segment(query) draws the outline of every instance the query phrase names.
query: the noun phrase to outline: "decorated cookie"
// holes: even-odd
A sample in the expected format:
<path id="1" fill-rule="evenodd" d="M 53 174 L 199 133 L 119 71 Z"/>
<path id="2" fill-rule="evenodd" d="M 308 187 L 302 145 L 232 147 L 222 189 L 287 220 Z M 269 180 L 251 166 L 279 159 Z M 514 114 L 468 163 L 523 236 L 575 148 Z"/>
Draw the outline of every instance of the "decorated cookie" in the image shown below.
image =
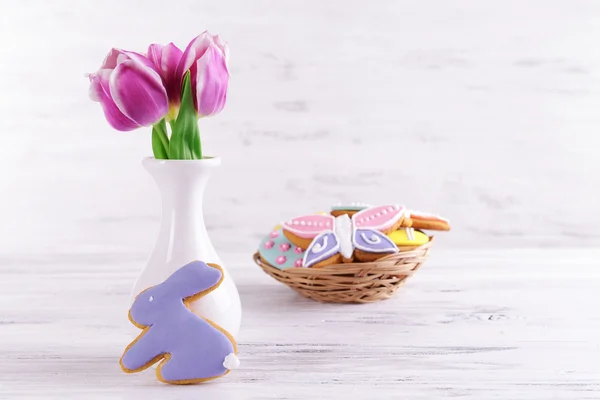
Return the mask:
<path id="1" fill-rule="evenodd" d="M 361 261 L 371 261 L 396 252 L 399 248 L 384 234 L 393 231 L 400 226 L 404 218 L 405 207 L 397 205 L 387 205 L 364 209 L 349 217 L 346 213 L 336 216 L 311 215 L 294 218 L 283 223 L 283 233 L 291 243 L 301 248 L 306 248 L 303 259 L 303 267 L 321 267 L 340 262 L 351 262 L 355 258 Z"/>
<path id="2" fill-rule="evenodd" d="M 260 242 L 259 251 L 261 258 L 269 264 L 279 269 L 294 268 L 298 268 L 303 267 L 303 257 L 305 250 L 289 241 L 283 233 L 281 229 L 276 229 L 271 232 Z"/>
<path id="3" fill-rule="evenodd" d="M 328 215 L 305 215 L 307 216 L 297 217 L 283 223 L 283 233 L 291 242 L 300 247 L 305 249 L 309 247 L 315 237 L 326 231 L 333 231 L 335 224 L 335 217 Z"/>
<path id="4" fill-rule="evenodd" d="M 384 205 L 365 209 L 352 216 L 352 221 L 356 228 L 370 228 L 384 233 L 388 233 L 393 231 L 400 227 L 405 217 L 405 213 L 406 209 L 402 206 L 398 205 Z"/>
<path id="5" fill-rule="evenodd" d="M 329 213 L 323 212 L 316 212 L 315 215 L 330 215 Z M 280 224 L 276 225 L 273 229 L 274 230 L 278 230 L 282 229 L 282 226 Z"/>
<path id="6" fill-rule="evenodd" d="M 432 214 L 425 213 L 418 211 L 410 210 L 407 214 L 408 219 L 412 222 L 411 226 L 416 229 L 426 229 L 433 230 L 450 231 L 450 224 L 448 220 L 439 216 Z"/>
<path id="7" fill-rule="evenodd" d="M 221 377 L 239 365 L 236 343 L 230 334 L 212 322 L 194 314 L 187 306 L 194 301 L 216 289 L 223 282 L 223 271 L 219 265 L 195 261 L 184 266 L 175 272 L 161 284 L 148 288 L 137 296 L 129 312 L 129 319 L 137 327 L 143 330 L 137 338 L 127 346 L 120 360 L 121 369 L 128 373 L 141 371 L 160 361 L 156 371 L 157 378 L 162 382 L 174 384 L 189 384 L 203 382 Z"/>
<path id="8" fill-rule="evenodd" d="M 396 245 L 401 250 L 410 250 L 429 242 L 429 237 L 424 233 L 413 228 L 402 228 L 388 234 L 388 236 Z"/>
<path id="9" fill-rule="evenodd" d="M 369 207 L 369 205 L 365 203 L 355 202 L 349 203 L 338 203 L 334 204 L 331 208 L 331 215 L 336 217 L 345 214 L 351 216 L 360 211 Z"/>

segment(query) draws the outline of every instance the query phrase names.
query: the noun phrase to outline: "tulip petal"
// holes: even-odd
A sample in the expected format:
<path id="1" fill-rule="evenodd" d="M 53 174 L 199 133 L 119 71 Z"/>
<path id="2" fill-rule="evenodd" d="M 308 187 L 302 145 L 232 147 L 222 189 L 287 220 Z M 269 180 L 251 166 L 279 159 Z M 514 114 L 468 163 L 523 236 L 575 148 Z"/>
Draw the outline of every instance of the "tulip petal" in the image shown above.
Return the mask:
<path id="1" fill-rule="evenodd" d="M 192 40 L 188 45 L 182 55 L 177 67 L 177 75 L 182 81 L 186 71 L 193 68 L 197 60 L 204 55 L 204 54 L 213 42 L 211 35 L 206 31 L 205 31 Z M 194 76 L 194 71 L 192 71 L 192 76 Z"/>
<path id="2" fill-rule="evenodd" d="M 143 126 L 148 126 L 157 122 L 163 118 L 168 111 L 168 101 L 166 91 L 162 84 L 161 79 L 157 72 L 152 69 L 141 64 L 133 59 L 130 59 L 120 64 L 115 68 L 110 77 L 110 92 L 115 103 L 122 112 L 130 119 Z"/>
<path id="3" fill-rule="evenodd" d="M 214 42 L 221 51 L 225 58 L 225 62 L 227 66 L 229 63 L 229 48 L 226 42 L 222 40 L 219 36 L 220 35 L 217 35 L 213 37 L 214 41 Z"/>
<path id="4" fill-rule="evenodd" d="M 122 51 L 122 53 L 132 60 L 139 64 L 147 67 L 154 70 L 154 71 L 158 73 L 160 71 L 155 66 L 150 59 L 149 59 L 144 55 L 136 52 L 128 51 Z"/>
<path id="5" fill-rule="evenodd" d="M 163 47 L 162 51 L 160 67 L 165 84 L 168 96 L 173 106 L 180 104 L 181 99 L 182 83 L 182 77 L 178 75 L 177 67 L 182 57 L 183 53 L 179 48 L 172 43 L 170 43 Z"/>
<path id="6" fill-rule="evenodd" d="M 175 74 L 178 65 L 183 55 L 183 53 L 177 46 L 172 43 L 170 43 L 162 48 L 161 60 L 160 67 L 162 72 L 168 73 Z"/>
<path id="7" fill-rule="evenodd" d="M 211 46 L 206 51 L 202 57 L 196 62 L 196 108 L 200 116 L 210 116 L 219 113 L 225 106 L 229 75 L 224 56 L 216 46 Z"/>
<path id="8" fill-rule="evenodd" d="M 139 127 L 140 126 L 123 114 L 112 99 L 110 93 L 108 75 L 111 72 L 107 70 L 102 70 L 95 74 L 90 74 L 90 95 L 91 99 L 100 103 L 104 112 L 106 119 L 113 128 L 120 131 L 129 131 Z"/>
<path id="9" fill-rule="evenodd" d="M 151 61 L 147 59 L 144 55 L 136 52 L 131 51 L 127 51 L 115 48 L 112 48 L 107 55 L 104 60 L 100 69 L 105 69 L 112 70 L 116 68 L 118 64 L 127 60 L 128 59 L 133 59 L 137 62 L 150 67 L 154 67 Z"/>
<path id="10" fill-rule="evenodd" d="M 177 46 L 172 43 L 165 46 L 158 44 L 153 44 L 148 47 L 148 57 L 154 65 L 155 69 L 159 72 L 162 79 L 168 95 L 169 101 L 172 106 L 176 106 L 180 104 L 181 98 L 181 89 L 182 77 L 177 75 L 177 68 L 183 54 L 183 53 Z"/>
<path id="11" fill-rule="evenodd" d="M 118 56 L 121 52 L 121 50 L 120 49 L 112 48 L 107 55 L 103 61 L 101 66 L 100 69 L 106 69 L 111 70 L 115 68 L 117 64 L 117 60 Z"/>
<path id="12" fill-rule="evenodd" d="M 160 44 L 151 44 L 148 48 L 147 56 L 149 60 L 153 63 L 154 67 L 159 71 L 161 70 L 161 66 L 162 52 L 164 46 Z"/>

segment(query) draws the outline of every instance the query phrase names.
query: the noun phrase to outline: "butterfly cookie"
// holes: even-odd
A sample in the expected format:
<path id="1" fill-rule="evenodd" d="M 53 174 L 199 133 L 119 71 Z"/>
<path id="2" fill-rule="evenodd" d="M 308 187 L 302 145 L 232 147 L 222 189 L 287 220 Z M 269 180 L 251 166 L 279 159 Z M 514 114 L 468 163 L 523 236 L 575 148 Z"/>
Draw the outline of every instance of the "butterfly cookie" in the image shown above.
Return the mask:
<path id="1" fill-rule="evenodd" d="M 345 213 L 337 216 L 329 215 L 308 215 L 291 219 L 282 224 L 283 233 L 290 243 L 305 250 L 302 261 L 303 267 L 321 267 L 342 262 L 351 262 L 355 259 L 362 261 L 373 261 L 386 255 L 398 252 L 398 248 L 386 234 L 392 232 L 401 226 L 404 220 L 406 209 L 399 205 L 384 205 L 380 206 L 365 208 L 349 216 Z"/>

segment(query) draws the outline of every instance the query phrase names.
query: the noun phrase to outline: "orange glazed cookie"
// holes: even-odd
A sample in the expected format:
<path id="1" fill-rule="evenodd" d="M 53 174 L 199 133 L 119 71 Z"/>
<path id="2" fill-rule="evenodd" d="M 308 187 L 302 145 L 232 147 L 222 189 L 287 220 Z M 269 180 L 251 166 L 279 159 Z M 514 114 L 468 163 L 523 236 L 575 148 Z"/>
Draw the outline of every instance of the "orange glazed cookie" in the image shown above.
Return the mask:
<path id="1" fill-rule="evenodd" d="M 411 210 L 407 214 L 408 219 L 410 219 L 413 225 L 407 225 L 417 229 L 424 229 L 445 231 L 449 231 L 451 227 L 448 220 L 439 216 L 432 214 L 425 213 L 418 211 Z"/>

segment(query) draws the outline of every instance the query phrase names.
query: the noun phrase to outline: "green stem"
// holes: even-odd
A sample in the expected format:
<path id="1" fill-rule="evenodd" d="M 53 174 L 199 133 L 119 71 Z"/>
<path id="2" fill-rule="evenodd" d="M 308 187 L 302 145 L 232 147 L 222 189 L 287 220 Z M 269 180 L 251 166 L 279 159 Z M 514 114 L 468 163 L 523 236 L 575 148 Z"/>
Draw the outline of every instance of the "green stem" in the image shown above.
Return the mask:
<path id="1" fill-rule="evenodd" d="M 167 135 L 166 121 L 163 119 L 153 126 L 152 133 L 152 146 L 154 155 L 156 159 L 169 159 L 169 139 Z"/>
<path id="2" fill-rule="evenodd" d="M 198 142 L 198 147 L 199 155 L 199 159 L 201 159 L 203 158 L 202 151 L 202 143 L 201 141 L 199 127 L 198 128 L 197 134 Z"/>
<path id="3" fill-rule="evenodd" d="M 172 125 L 172 132 L 168 150 L 170 159 L 191 160 L 195 160 L 202 159 L 202 156 L 197 113 L 194 106 L 189 70 L 184 76 L 182 88 L 182 99 L 181 104 L 177 118 Z"/>

